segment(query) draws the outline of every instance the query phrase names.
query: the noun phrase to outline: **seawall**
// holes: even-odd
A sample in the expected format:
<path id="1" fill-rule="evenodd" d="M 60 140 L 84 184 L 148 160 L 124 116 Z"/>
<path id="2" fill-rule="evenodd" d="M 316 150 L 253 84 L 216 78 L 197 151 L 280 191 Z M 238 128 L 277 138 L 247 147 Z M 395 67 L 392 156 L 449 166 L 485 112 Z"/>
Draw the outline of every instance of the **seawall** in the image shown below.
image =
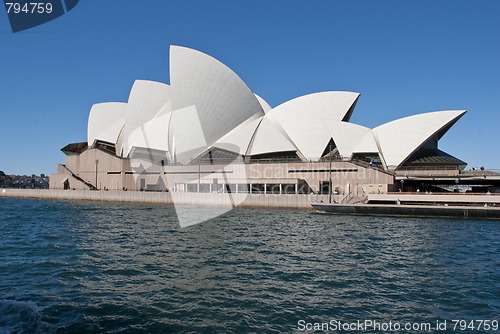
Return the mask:
<path id="1" fill-rule="evenodd" d="M 226 206 L 230 205 L 240 207 L 279 208 L 302 209 L 312 210 L 311 203 L 313 202 L 328 201 L 328 195 L 281 194 L 251 194 L 203 193 L 193 193 L 185 192 L 181 193 L 157 192 L 115 191 L 66 190 L 42 189 L 0 189 L 0 197 L 45 199 L 56 200 L 75 200 L 117 202 L 171 204 L 185 204 L 215 206 Z"/>

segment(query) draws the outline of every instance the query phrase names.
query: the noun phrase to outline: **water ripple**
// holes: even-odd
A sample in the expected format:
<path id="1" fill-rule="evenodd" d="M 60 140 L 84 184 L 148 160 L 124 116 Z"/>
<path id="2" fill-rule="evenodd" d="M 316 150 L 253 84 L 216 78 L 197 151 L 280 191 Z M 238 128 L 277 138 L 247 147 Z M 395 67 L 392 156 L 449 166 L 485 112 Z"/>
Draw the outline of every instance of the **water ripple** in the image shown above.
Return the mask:
<path id="1" fill-rule="evenodd" d="M 277 333 L 297 331 L 297 321 L 317 322 L 366 320 L 434 322 L 449 319 L 500 319 L 500 226 L 499 222 L 434 219 L 410 219 L 319 215 L 304 211 L 238 209 L 203 224 L 180 229 L 171 206 L 0 199 L 0 304 L 0 332 L 37 333 L 104 333 L 139 332 L 159 333 L 232 332 Z"/>

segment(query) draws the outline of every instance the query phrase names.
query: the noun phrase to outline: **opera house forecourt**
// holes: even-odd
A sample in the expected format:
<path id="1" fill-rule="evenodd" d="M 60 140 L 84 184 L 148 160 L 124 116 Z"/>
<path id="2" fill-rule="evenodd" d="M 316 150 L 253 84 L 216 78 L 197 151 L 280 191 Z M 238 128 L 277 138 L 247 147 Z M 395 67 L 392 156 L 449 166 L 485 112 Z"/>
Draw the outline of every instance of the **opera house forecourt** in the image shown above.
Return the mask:
<path id="1" fill-rule="evenodd" d="M 466 110 L 449 110 L 424 113 L 392 121 L 372 129 L 349 122 L 360 94 L 355 92 L 327 91 L 301 96 L 274 107 L 252 91 L 235 72 L 211 56 L 186 47 L 170 46 L 170 85 L 158 82 L 137 80 L 133 85 L 127 102 L 98 103 L 92 106 L 88 120 L 87 141 L 66 145 L 62 150 L 66 156 L 65 164 L 58 165 L 57 173 L 50 176 L 50 189 L 167 192 L 171 193 L 240 194 L 267 196 L 296 196 L 327 195 L 338 201 L 361 199 L 370 194 L 383 194 L 395 191 L 425 191 L 438 183 L 455 185 L 467 163 L 438 149 L 439 139 L 465 114 Z"/>

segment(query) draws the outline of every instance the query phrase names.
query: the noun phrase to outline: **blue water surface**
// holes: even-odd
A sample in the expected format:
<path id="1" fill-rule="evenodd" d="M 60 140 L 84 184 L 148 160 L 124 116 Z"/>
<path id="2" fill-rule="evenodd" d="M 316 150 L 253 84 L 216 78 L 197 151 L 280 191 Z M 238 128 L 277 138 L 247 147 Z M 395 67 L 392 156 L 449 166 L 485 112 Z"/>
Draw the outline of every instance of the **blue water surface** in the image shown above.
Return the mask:
<path id="1" fill-rule="evenodd" d="M 237 209 L 205 223 L 180 229 L 173 206 L 17 199 L 0 198 L 0 333 L 232 333 L 278 333 L 301 332 L 306 325 L 372 320 L 397 323 L 432 323 L 447 321 L 449 330 L 453 319 L 500 321 L 500 222 L 492 221 L 321 215 L 306 211 L 250 209 Z"/>

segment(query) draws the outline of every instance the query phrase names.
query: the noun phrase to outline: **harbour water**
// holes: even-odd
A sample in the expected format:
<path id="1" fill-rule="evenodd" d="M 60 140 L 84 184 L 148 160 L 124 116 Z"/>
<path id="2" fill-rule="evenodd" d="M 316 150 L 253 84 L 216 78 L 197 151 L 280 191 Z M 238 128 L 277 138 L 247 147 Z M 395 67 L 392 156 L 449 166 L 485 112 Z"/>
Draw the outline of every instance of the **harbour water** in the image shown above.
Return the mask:
<path id="1" fill-rule="evenodd" d="M 405 325 L 446 323 L 450 330 L 454 320 L 495 322 L 500 320 L 500 222 L 496 221 L 320 215 L 307 211 L 250 209 L 236 209 L 210 221 L 183 229 L 179 228 L 173 206 L 0 198 L 0 333 L 198 333 L 270 333 L 297 332 L 325 323 L 329 325 L 368 320 Z M 482 328 L 479 332 L 499 332 Z"/>

